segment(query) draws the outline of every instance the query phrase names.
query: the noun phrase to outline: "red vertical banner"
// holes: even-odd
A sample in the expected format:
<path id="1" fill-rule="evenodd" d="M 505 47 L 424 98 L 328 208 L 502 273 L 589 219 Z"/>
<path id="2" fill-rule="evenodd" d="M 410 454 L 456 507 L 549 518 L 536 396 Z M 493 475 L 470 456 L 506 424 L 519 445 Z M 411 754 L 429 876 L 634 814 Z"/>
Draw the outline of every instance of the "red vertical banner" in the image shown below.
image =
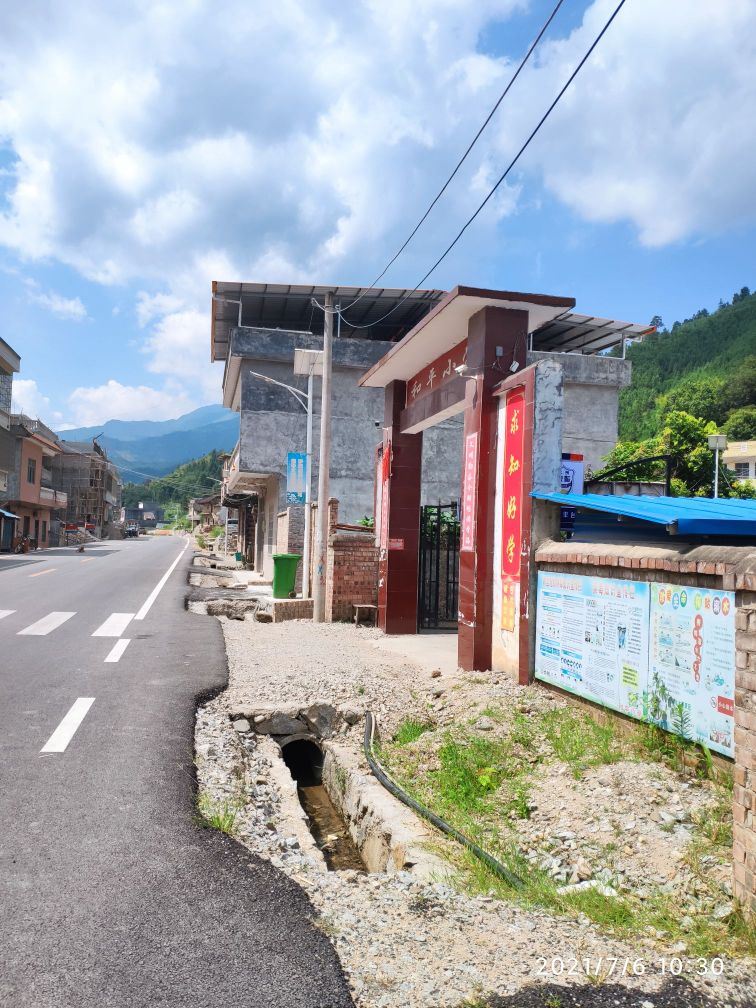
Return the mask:
<path id="1" fill-rule="evenodd" d="M 476 512 L 477 499 L 476 488 L 478 461 L 478 449 L 479 437 L 478 433 L 468 434 L 465 440 L 463 466 L 462 497 L 462 512 L 460 542 L 460 551 L 473 551 L 475 544 Z"/>
<path id="2" fill-rule="evenodd" d="M 388 544 L 389 510 L 389 485 L 391 470 L 391 463 L 392 447 L 391 440 L 388 436 L 384 441 L 381 465 L 381 482 L 380 529 L 379 544 L 381 550 L 385 550 Z"/>
<path id="3" fill-rule="evenodd" d="M 524 390 L 517 389 L 507 394 L 505 408 L 502 496 L 502 519 L 501 523 L 502 541 L 501 573 L 502 581 L 501 629 L 512 631 L 515 627 L 516 587 L 519 581 L 522 543 L 522 512 L 524 448 L 524 415 L 525 399 Z"/>

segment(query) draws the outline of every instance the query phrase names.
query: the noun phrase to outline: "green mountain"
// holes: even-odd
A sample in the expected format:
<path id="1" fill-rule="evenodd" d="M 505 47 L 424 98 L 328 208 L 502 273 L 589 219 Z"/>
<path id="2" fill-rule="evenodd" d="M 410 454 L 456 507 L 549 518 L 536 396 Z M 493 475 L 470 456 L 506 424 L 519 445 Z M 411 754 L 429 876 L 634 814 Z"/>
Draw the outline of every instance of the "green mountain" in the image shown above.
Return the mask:
<path id="1" fill-rule="evenodd" d="M 205 496 L 217 491 L 222 470 L 221 452 L 211 451 L 201 457 L 179 466 L 168 474 L 160 478 L 139 483 L 135 482 L 124 483 L 122 501 L 124 507 L 136 507 L 139 501 L 148 500 L 165 505 L 178 502 L 182 511 L 186 510 L 188 500 L 193 497 Z"/>
<path id="2" fill-rule="evenodd" d="M 756 423 L 756 295 L 744 288 L 733 297 L 732 304 L 722 303 L 715 312 L 709 313 L 704 309 L 691 319 L 675 323 L 669 331 L 663 330 L 627 348 L 627 356 L 633 366 L 632 385 L 620 395 L 619 436 L 621 441 L 638 441 L 658 434 L 663 426 L 663 418 L 672 411 L 681 410 L 705 420 L 712 420 L 733 439 L 744 439 Z"/>
<path id="3" fill-rule="evenodd" d="M 118 468 L 124 481 L 139 482 L 172 472 L 176 467 L 213 451 L 232 451 L 239 436 L 239 418 L 237 414 L 221 406 L 214 405 L 199 408 L 174 420 L 158 421 L 109 421 L 98 427 L 88 427 L 59 432 L 62 438 L 71 441 L 86 440 L 98 435 L 98 442 Z"/>

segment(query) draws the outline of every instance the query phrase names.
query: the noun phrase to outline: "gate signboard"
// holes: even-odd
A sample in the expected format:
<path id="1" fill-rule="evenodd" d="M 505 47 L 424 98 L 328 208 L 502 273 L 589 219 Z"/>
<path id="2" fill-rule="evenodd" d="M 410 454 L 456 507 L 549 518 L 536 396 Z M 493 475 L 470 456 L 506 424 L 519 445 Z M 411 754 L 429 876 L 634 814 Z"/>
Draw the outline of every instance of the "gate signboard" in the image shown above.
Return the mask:
<path id="1" fill-rule="evenodd" d="M 501 524 L 502 538 L 501 576 L 502 582 L 501 628 L 510 631 L 514 631 L 515 623 L 516 589 L 520 574 L 522 539 L 522 519 L 521 515 L 523 487 L 524 439 L 524 414 L 525 398 L 523 389 L 518 389 L 507 395 L 505 411 L 505 425 Z"/>

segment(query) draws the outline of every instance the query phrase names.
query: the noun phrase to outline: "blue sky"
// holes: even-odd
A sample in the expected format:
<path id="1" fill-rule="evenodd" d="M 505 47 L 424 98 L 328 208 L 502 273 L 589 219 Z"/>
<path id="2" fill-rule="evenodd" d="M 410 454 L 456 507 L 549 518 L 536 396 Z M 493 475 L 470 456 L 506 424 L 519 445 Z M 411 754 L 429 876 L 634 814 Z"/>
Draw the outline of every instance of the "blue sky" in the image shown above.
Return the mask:
<path id="1" fill-rule="evenodd" d="M 554 4 L 540 0 L 377 0 L 348 7 L 325 0 L 288 0 L 280 5 L 230 0 L 221 25 L 209 0 L 134 2 L 112 13 L 89 1 L 11 13 L 0 43 L 0 282 L 5 338 L 23 357 L 16 404 L 56 426 L 100 423 L 110 418 L 166 418 L 220 398 L 220 369 L 209 365 L 209 287 L 211 279 L 367 284 L 401 243 L 487 113 Z M 756 155 L 756 8 L 746 0 L 628 0 L 592 60 L 497 197 L 430 280 L 428 286 L 477 285 L 575 296 L 578 311 L 645 323 L 658 312 L 668 325 L 756 283 L 753 267 L 756 214 L 752 180 Z M 512 90 L 450 190 L 418 236 L 381 282 L 411 288 L 477 204 L 554 96 L 615 5 L 607 0 L 565 0 L 536 57 Z"/>

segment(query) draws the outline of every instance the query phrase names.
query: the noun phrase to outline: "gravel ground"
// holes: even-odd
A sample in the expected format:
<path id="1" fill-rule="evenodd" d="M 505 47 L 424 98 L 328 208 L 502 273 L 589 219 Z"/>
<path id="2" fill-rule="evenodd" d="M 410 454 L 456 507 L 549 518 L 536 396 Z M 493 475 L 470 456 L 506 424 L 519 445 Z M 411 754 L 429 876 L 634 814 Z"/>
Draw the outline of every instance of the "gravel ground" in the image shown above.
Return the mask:
<path id="1" fill-rule="evenodd" d="M 563 703 L 545 691 L 518 687 L 502 677 L 439 676 L 433 668 L 413 665 L 373 646 L 379 632 L 368 628 L 310 623 L 263 624 L 221 618 L 229 661 L 229 689 L 197 714 L 196 746 L 200 792 L 208 807 L 234 809 L 233 833 L 246 847 L 266 858 L 300 884 L 307 893 L 338 953 L 358 1008 L 460 1008 L 464 1005 L 557 1008 L 601 1006 L 751 1006 L 756 1004 L 756 989 L 749 963 L 727 961 L 724 975 L 671 981 L 659 968 L 671 950 L 652 938 L 630 943 L 600 933 L 586 917 L 570 920 L 536 910 L 526 911 L 487 896 L 470 897 L 441 882 L 424 882 L 405 872 L 393 875 L 327 871 L 292 798 L 293 788 L 270 740 L 238 735 L 231 726 L 229 712 L 242 707 L 322 701 L 375 713 L 386 738 L 407 717 L 428 718 L 442 724 L 486 718 L 481 711 L 492 703 L 518 703 L 533 711 Z M 660 875 L 674 873 L 686 834 L 686 816 L 706 799 L 699 789 L 690 795 L 676 782 L 674 791 L 667 790 L 666 772 L 654 764 L 632 764 L 632 773 L 647 773 L 662 799 L 655 804 L 621 793 L 629 769 L 618 763 L 574 781 L 556 767 L 557 788 L 547 778 L 535 802 L 537 814 L 525 826 L 537 857 L 543 852 L 534 834 L 568 844 L 569 857 L 593 836 L 592 815 L 623 823 L 630 814 L 641 821 L 649 841 L 660 848 L 654 858 Z M 340 729 L 339 742 L 360 751 L 362 722 Z M 659 810 L 678 810 L 682 816 L 669 831 L 660 829 Z M 642 862 L 643 847 L 624 853 L 626 872 L 615 879 L 633 877 L 634 858 Z M 615 972 L 601 983 L 588 982 L 585 971 L 607 973 L 607 964 L 616 958 Z M 697 963 L 682 956 L 686 971 L 694 971 Z M 575 960 L 571 975 L 555 975 L 564 962 L 565 974 Z M 556 838 L 558 832 L 573 832 L 575 837 Z"/>

